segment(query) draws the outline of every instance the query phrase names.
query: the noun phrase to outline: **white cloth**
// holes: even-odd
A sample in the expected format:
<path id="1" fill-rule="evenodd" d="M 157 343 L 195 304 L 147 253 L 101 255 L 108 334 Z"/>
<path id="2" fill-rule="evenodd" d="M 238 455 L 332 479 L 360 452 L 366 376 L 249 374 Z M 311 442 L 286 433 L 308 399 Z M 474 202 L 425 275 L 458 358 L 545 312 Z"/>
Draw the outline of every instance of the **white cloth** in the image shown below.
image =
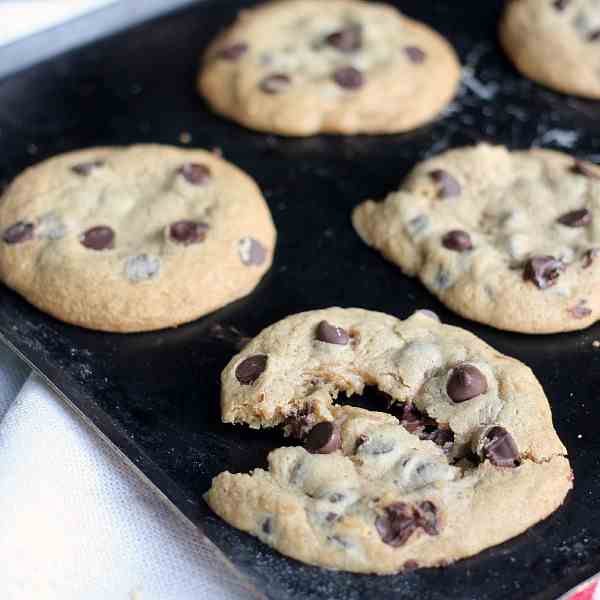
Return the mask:
<path id="1" fill-rule="evenodd" d="M 135 474 L 116 451 L 106 443 L 73 411 L 21 363 L 4 345 L 0 343 L 0 599 L 10 600 L 238 600 L 253 597 L 197 530 L 176 513 Z"/>

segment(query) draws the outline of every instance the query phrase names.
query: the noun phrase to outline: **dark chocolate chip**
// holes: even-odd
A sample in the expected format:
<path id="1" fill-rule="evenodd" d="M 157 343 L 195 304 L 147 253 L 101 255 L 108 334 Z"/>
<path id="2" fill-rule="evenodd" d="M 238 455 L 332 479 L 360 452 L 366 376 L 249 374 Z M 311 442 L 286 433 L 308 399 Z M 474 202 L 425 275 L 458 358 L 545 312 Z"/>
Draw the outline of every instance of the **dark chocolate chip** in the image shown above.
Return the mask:
<path id="1" fill-rule="evenodd" d="M 253 385 L 266 368 L 268 359 L 267 355 L 260 354 L 251 356 L 242 361 L 237 367 L 235 373 L 238 382 L 243 385 Z"/>
<path id="2" fill-rule="evenodd" d="M 344 53 L 354 52 L 362 47 L 362 27 L 358 24 L 354 24 L 330 34 L 325 39 L 325 43 Z"/>
<path id="3" fill-rule="evenodd" d="M 363 73 L 354 67 L 350 66 L 340 67 L 334 71 L 333 76 L 334 81 L 341 87 L 345 89 L 352 90 L 361 88 L 364 84 L 365 79 Z"/>
<path id="4" fill-rule="evenodd" d="M 573 173 L 596 179 L 600 179 L 600 171 L 597 166 L 583 161 L 576 161 L 571 168 L 571 170 Z"/>
<path id="5" fill-rule="evenodd" d="M 455 251 L 460 252 L 471 250 L 473 246 L 469 233 L 462 230 L 451 230 L 444 235 L 442 239 L 442 243 L 445 248 Z"/>
<path id="6" fill-rule="evenodd" d="M 483 446 L 483 457 L 489 459 L 493 465 L 501 467 L 515 467 L 520 465 L 520 454 L 517 446 L 511 434 L 505 428 L 498 426 L 494 426 L 486 434 Z"/>
<path id="7" fill-rule="evenodd" d="M 482 372 L 474 365 L 463 363 L 454 368 L 447 382 L 447 393 L 454 403 L 460 403 L 469 400 L 487 392 L 488 386 L 486 378 Z"/>
<path id="8" fill-rule="evenodd" d="M 580 300 L 576 305 L 568 309 L 569 313 L 571 314 L 573 318 L 578 319 L 582 319 L 587 317 L 591 315 L 592 311 L 587 305 L 587 300 Z"/>
<path id="9" fill-rule="evenodd" d="M 270 518 L 266 518 L 263 522 L 261 527 L 262 531 L 265 535 L 270 535 L 272 532 L 272 522 Z"/>
<path id="10" fill-rule="evenodd" d="M 565 268 L 564 264 L 560 261 L 551 256 L 534 256 L 527 260 L 524 267 L 523 278 L 526 281 L 531 281 L 540 289 L 545 289 L 554 285 L 560 274 Z"/>
<path id="11" fill-rule="evenodd" d="M 345 499 L 345 495 L 343 493 L 335 492 L 331 494 L 330 494 L 328 498 L 331 503 L 337 503 Z"/>
<path id="12" fill-rule="evenodd" d="M 419 515 L 418 525 L 429 535 L 438 535 L 439 531 L 438 528 L 437 507 L 430 501 L 423 501 L 418 504 L 417 508 Z"/>
<path id="13" fill-rule="evenodd" d="M 316 339 L 322 342 L 339 345 L 347 345 L 350 339 L 348 333 L 342 328 L 331 324 L 324 320 L 318 324 L 316 332 Z"/>
<path id="14" fill-rule="evenodd" d="M 94 160 L 91 161 L 80 163 L 72 166 L 71 169 L 75 174 L 82 176 L 86 176 L 90 174 L 94 169 L 101 167 L 106 163 L 102 160 Z"/>
<path id="15" fill-rule="evenodd" d="M 588 33 L 587 37 L 588 41 L 593 42 L 598 41 L 600 38 L 600 29 L 598 29 Z"/>
<path id="16" fill-rule="evenodd" d="M 238 244 L 240 258 L 243 264 L 249 266 L 253 265 L 258 266 L 264 263 L 267 255 L 267 252 L 264 246 L 257 240 L 251 237 L 241 238 Z"/>
<path id="17" fill-rule="evenodd" d="M 584 252 L 582 259 L 582 266 L 584 269 L 590 267 L 598 256 L 600 256 L 600 248 L 593 248 Z"/>
<path id="18" fill-rule="evenodd" d="M 397 502 L 385 508 L 385 515 L 377 517 L 375 524 L 376 529 L 383 542 L 393 547 L 398 547 L 404 544 L 418 527 L 418 515 L 412 506 L 403 502 Z"/>
<path id="19" fill-rule="evenodd" d="M 264 78 L 260 83 L 260 88 L 264 93 L 271 94 L 277 94 L 283 92 L 291 83 L 291 78 L 287 75 L 283 73 L 274 73 Z"/>
<path id="20" fill-rule="evenodd" d="M 307 450 L 312 453 L 324 454 L 328 454 L 341 448 L 341 437 L 339 429 L 333 422 L 323 421 L 314 426 L 306 437 L 304 443 Z"/>
<path id="21" fill-rule="evenodd" d="M 404 49 L 405 54 L 406 54 L 410 61 L 416 64 L 421 64 L 425 61 L 426 53 L 420 48 L 416 46 L 406 46 Z"/>
<path id="22" fill-rule="evenodd" d="M 218 57 L 224 60 L 231 61 L 236 61 L 247 52 L 249 47 L 247 43 L 239 42 L 223 48 L 218 51 Z"/>
<path id="23" fill-rule="evenodd" d="M 209 226 L 203 222 L 196 222 L 188 220 L 182 220 L 171 224 L 169 228 L 169 234 L 172 240 L 178 243 L 185 245 L 202 242 L 206 237 Z"/>
<path id="24" fill-rule="evenodd" d="M 430 172 L 429 175 L 434 182 L 438 185 L 438 198 L 443 199 L 459 196 L 461 193 L 461 187 L 457 180 L 445 170 L 437 169 Z"/>
<path id="25" fill-rule="evenodd" d="M 107 226 L 96 226 L 87 230 L 81 235 L 80 240 L 81 244 L 87 248 L 98 251 L 110 249 L 114 248 L 114 239 L 115 235 L 113 229 Z"/>
<path id="26" fill-rule="evenodd" d="M 556 10 L 561 11 L 565 9 L 568 4 L 569 4 L 570 0 L 554 0 L 553 5 Z"/>
<path id="27" fill-rule="evenodd" d="M 564 214 L 557 219 L 557 222 L 563 225 L 570 227 L 584 227 L 588 225 L 592 222 L 592 215 L 589 210 L 584 208 L 585 209 L 580 209 L 571 211 Z"/>
<path id="28" fill-rule="evenodd" d="M 448 449 L 453 444 L 454 440 L 454 433 L 448 428 L 441 427 L 436 429 L 432 432 L 426 435 L 426 439 L 433 441 L 437 445 L 444 449 Z"/>
<path id="29" fill-rule="evenodd" d="M 182 175 L 187 182 L 193 185 L 203 185 L 207 184 L 211 177 L 211 170 L 206 165 L 199 163 L 186 163 L 178 169 L 178 173 Z"/>
<path id="30" fill-rule="evenodd" d="M 34 235 L 34 224 L 30 222 L 19 221 L 5 229 L 2 236 L 3 241 L 8 244 L 15 244 L 24 242 L 33 239 Z"/>

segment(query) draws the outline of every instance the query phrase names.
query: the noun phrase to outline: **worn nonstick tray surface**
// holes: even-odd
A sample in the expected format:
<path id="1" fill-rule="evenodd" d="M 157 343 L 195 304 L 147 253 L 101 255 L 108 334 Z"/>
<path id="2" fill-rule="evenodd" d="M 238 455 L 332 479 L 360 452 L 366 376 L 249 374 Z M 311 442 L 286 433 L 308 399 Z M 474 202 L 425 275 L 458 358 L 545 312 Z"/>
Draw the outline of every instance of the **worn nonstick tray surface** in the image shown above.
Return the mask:
<path id="1" fill-rule="evenodd" d="M 41 372 L 122 451 L 189 519 L 198 524 L 263 597 L 311 599 L 551 599 L 600 568 L 600 350 L 591 345 L 600 335 L 599 325 L 581 333 L 535 337 L 500 332 L 461 319 L 445 310 L 417 281 L 409 279 L 359 241 L 350 226 L 350 209 L 366 196 L 379 197 L 396 187 L 414 162 L 447 148 L 486 139 L 521 148 L 538 145 L 568 150 L 581 157 L 600 158 L 600 112 L 598 105 L 549 92 L 519 77 L 496 44 L 495 29 L 501 6 L 499 1 L 408 0 L 396 2 L 404 11 L 433 25 L 455 44 L 467 69 L 459 98 L 438 122 L 408 135 L 383 137 L 284 139 L 252 133 L 213 115 L 196 95 L 193 85 L 198 53 L 247 1 L 207 1 L 57 58 L 0 81 L 0 180 L 7 182 L 27 165 L 59 152 L 85 146 L 142 142 L 178 143 L 180 132 L 190 132 L 193 145 L 222 148 L 224 156 L 252 174 L 265 192 L 280 234 L 274 267 L 251 297 L 177 330 L 127 336 L 97 333 L 65 325 L 37 311 L 8 289 L 0 286 L 0 334 Z M 381 578 L 329 572 L 284 558 L 247 535 L 231 528 L 211 514 L 201 497 L 220 470 L 245 471 L 264 463 L 267 452 L 281 443 L 279 432 L 253 432 L 219 423 L 219 373 L 234 351 L 233 346 L 210 335 L 213 324 L 232 325 L 251 335 L 288 314 L 329 305 L 358 306 L 406 317 L 417 307 L 433 308 L 447 322 L 468 328 L 501 350 L 528 363 L 539 377 L 551 401 L 557 428 L 569 450 L 577 482 L 564 507 L 550 518 L 514 540 L 449 567 Z"/>

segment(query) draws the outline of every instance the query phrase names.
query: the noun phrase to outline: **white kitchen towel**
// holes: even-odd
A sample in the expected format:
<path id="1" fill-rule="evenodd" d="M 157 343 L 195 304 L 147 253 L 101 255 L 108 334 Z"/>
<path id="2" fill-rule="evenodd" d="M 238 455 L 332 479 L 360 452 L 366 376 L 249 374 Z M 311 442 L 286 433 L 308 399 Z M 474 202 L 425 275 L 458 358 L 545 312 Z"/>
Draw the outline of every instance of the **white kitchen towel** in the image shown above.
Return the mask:
<path id="1" fill-rule="evenodd" d="M 120 455 L 100 438 L 35 375 L 27 376 L 28 370 L 0 343 L 0 475 L 0 599 L 7 600 L 235 600 L 254 598 L 198 531 L 174 511 L 132 472 Z"/>

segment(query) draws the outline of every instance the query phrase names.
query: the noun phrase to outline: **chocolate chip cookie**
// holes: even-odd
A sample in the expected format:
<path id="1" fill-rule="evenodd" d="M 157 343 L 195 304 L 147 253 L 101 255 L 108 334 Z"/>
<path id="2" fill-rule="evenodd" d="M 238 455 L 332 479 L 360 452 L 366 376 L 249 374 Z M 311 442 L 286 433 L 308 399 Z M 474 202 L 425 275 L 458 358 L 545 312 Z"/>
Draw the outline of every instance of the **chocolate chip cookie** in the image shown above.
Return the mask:
<path id="1" fill-rule="evenodd" d="M 0 279 L 40 309 L 64 321 L 93 329 L 120 332 L 152 330 L 189 322 L 251 292 L 271 264 L 276 235 L 269 211 L 257 185 L 243 172 L 210 152 L 154 145 L 141 145 L 124 148 L 94 148 L 56 156 L 27 170 L 13 181 L 0 200 Z"/>
<path id="2" fill-rule="evenodd" d="M 314 565 L 357 572 L 386 574 L 422 566 L 444 565 L 509 539 L 548 516 L 561 505 L 573 481 L 565 449 L 554 430 L 548 402 L 532 371 L 516 360 L 502 355 L 463 329 L 443 325 L 432 314 L 421 310 L 405 321 L 384 314 L 358 309 L 333 308 L 293 315 L 263 331 L 232 360 L 222 373 L 222 415 L 225 422 L 261 427 L 282 426 L 287 434 L 303 439 L 301 445 L 277 449 L 269 455 L 269 470 L 255 469 L 250 475 L 225 472 L 215 478 L 206 498 L 212 509 L 230 524 L 252 534 L 284 554 Z M 373 411 L 335 403 L 343 395 L 362 394 L 367 386 L 376 387 L 382 400 Z"/>
<path id="3" fill-rule="evenodd" d="M 465 317 L 503 329 L 528 333 L 552 333 L 586 328 L 600 319 L 600 170 L 594 165 L 548 149 L 510 152 L 506 148 L 484 145 L 452 150 L 418 165 L 396 193 L 391 194 L 384 202 L 366 201 L 353 212 L 354 226 L 363 240 L 399 266 L 405 274 L 419 277 L 429 290 L 450 308 Z"/>
<path id="4" fill-rule="evenodd" d="M 454 50 L 441 36 L 423 24 L 406 18 L 391 6 L 357 0 L 283 0 L 270 3 L 242 12 L 236 23 L 218 37 L 206 52 L 198 79 L 198 88 L 216 111 L 250 128 L 292 136 L 305 136 L 320 133 L 386 133 L 406 131 L 431 120 L 452 100 L 460 77 L 460 66 Z"/>
<path id="5" fill-rule="evenodd" d="M 529 78 L 561 92 L 592 98 L 600 98 L 600 13 L 598 3 L 594 0 L 514 0 L 507 3 L 500 29 L 500 38 L 505 50 L 518 69 Z"/>

